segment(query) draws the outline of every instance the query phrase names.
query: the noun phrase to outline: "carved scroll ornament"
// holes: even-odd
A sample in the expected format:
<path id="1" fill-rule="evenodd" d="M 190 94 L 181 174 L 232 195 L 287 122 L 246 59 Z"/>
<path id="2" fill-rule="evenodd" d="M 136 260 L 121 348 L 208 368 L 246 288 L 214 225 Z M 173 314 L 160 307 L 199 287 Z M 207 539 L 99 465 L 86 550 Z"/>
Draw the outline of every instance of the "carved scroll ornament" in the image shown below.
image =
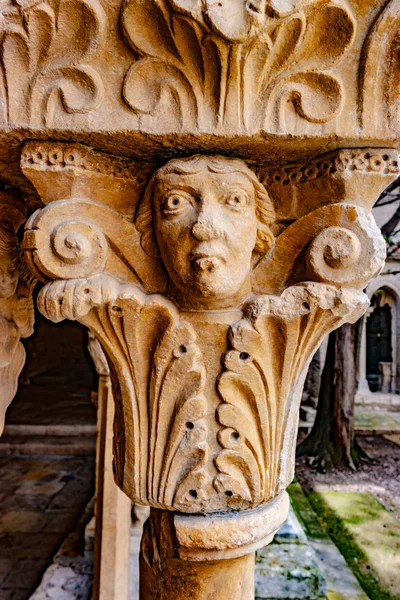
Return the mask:
<path id="1" fill-rule="evenodd" d="M 319 158 L 318 176 L 310 163 L 284 169 L 289 183 L 277 188 L 276 172 L 258 174 L 263 180 L 273 182 L 265 187 L 243 160 L 199 156 L 171 161 L 153 173 L 141 198 L 134 191 L 140 184 L 131 180 L 131 215 L 128 210 L 127 187 L 119 186 L 115 166 L 118 160 L 104 154 L 102 160 L 109 165 L 108 186 L 115 191 L 107 203 L 97 201 L 99 171 L 84 168 L 92 152 L 81 150 L 76 162 L 51 164 L 51 155 L 65 156 L 67 146 L 48 144 L 39 145 L 27 144 L 22 159 L 22 170 L 41 192 L 46 207 L 33 215 L 27 224 L 24 245 L 32 271 L 46 283 L 39 296 L 39 309 L 51 320 L 75 319 L 85 324 L 100 341 L 110 364 L 116 402 L 115 441 L 115 472 L 117 482 L 133 501 L 164 509 L 195 513 L 253 508 L 280 496 L 293 477 L 294 453 L 300 395 L 308 363 L 325 334 L 347 321 L 355 321 L 368 307 L 368 298 L 361 292 L 367 281 L 381 269 L 385 258 L 385 244 L 369 211 L 377 193 L 398 175 L 393 166 L 398 157 L 395 151 L 345 151 Z M 297 216 L 285 220 L 285 200 L 296 188 L 298 200 Z M 71 193 L 75 178 L 85 190 L 85 198 L 78 198 Z M 329 204 L 319 192 L 319 186 L 336 191 Z M 57 176 L 57 190 L 49 184 Z M 301 197 L 309 204 L 305 210 Z"/>
<path id="2" fill-rule="evenodd" d="M 137 148 L 142 132 L 159 135 L 170 133 L 186 135 L 186 152 L 201 147 L 226 152 L 230 151 L 227 135 L 241 135 L 246 140 L 257 134 L 261 148 L 282 148 L 280 136 L 289 134 L 303 143 L 311 153 L 315 151 L 317 137 L 324 138 L 324 148 L 391 145 L 395 148 L 399 132 L 399 63 L 397 50 L 399 39 L 399 0 L 269 0 L 2 0 L 0 7 L 0 45 L 2 56 L 0 68 L 0 136 L 26 128 L 28 138 L 47 139 L 49 129 L 62 132 L 60 139 L 72 139 L 66 133 L 74 132 L 74 138 L 114 151 L 128 130 L 127 152 L 146 154 L 146 148 Z M 290 150 L 294 157 L 303 155 L 295 144 Z M 104 132 L 111 135 L 111 139 L 101 139 Z M 14 181 L 16 185 L 18 173 L 15 165 Z M 241 139 L 239 146 L 248 147 Z"/>
<path id="3" fill-rule="evenodd" d="M 20 258 L 19 240 L 17 236 L 17 231 L 24 222 L 26 217 L 24 204 L 8 193 L 0 192 L 0 199 L 0 434 L 3 432 L 5 413 L 17 390 L 18 377 L 24 365 L 25 359 L 25 350 L 20 342 L 21 338 L 30 336 L 33 332 L 34 311 L 32 297 L 32 290 L 34 283 L 32 276 L 24 265 L 21 265 Z"/>
<path id="4" fill-rule="evenodd" d="M 265 127 L 270 131 L 280 131 L 291 123 L 292 111 L 299 118 L 315 124 L 325 123 L 337 116 L 342 104 L 342 83 L 329 72 L 340 60 L 353 41 L 354 19 L 345 3 L 316 1 L 305 3 L 294 0 L 226 0 L 219 2 L 203 0 L 150 0 L 144 4 L 141 0 L 128 0 L 122 13 L 122 24 L 125 35 L 140 58 L 133 65 L 126 76 L 123 93 L 125 100 L 138 114 L 147 115 L 156 119 L 168 110 L 180 123 L 183 129 L 212 130 L 252 132 Z M 331 28 L 335 30 L 335 35 L 328 34 Z"/>
<path id="5" fill-rule="evenodd" d="M 91 64 L 92 59 L 97 56 L 105 41 L 106 29 L 106 15 L 99 0 L 7 0 L 0 6 L 0 40 L 2 57 L 1 66 L 2 75 L 0 92 L 8 112 L 4 117 L 5 122 L 23 122 L 38 126 L 44 125 L 48 127 L 54 126 L 54 110 L 60 103 L 66 112 L 72 114 L 86 113 L 98 108 L 103 98 L 104 89 L 102 80 L 99 74 Z"/>

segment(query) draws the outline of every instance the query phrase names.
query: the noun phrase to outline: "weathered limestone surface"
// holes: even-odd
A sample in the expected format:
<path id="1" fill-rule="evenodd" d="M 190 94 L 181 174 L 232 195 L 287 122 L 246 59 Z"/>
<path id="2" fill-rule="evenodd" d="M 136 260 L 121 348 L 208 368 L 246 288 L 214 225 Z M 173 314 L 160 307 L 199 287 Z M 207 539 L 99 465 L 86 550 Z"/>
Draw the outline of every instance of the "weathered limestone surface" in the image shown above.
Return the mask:
<path id="1" fill-rule="evenodd" d="M 18 378 L 25 361 L 25 351 L 20 341 L 21 337 L 27 337 L 33 333 L 34 308 L 31 294 L 34 283 L 34 279 L 25 266 L 21 264 L 19 244 L 17 233 L 26 218 L 26 209 L 24 204 L 18 197 L 6 192 L 0 192 L 0 436 L 3 430 L 5 413 L 17 390 Z"/>
<path id="2" fill-rule="evenodd" d="M 106 359 L 99 343 L 93 334 L 89 334 L 88 348 L 99 376 L 99 382 L 97 395 L 98 429 L 96 459 L 96 493 L 95 516 L 94 565 L 94 579 L 92 589 L 92 599 L 129 600 L 129 569 L 130 549 L 131 503 L 129 499 L 115 484 L 112 471 L 112 448 L 114 409 L 109 369 Z"/>
<path id="3" fill-rule="evenodd" d="M 310 359 L 326 334 L 343 323 L 360 318 L 369 303 L 362 290 L 384 265 L 385 245 L 370 210 L 378 195 L 399 175 L 399 0 L 242 0 L 214 2 L 207 0 L 48 0 L 6 0 L 0 7 L 1 70 L 0 175 L 24 192 L 29 213 L 23 246 L 32 274 L 44 283 L 38 302 L 41 313 L 56 322 L 66 318 L 83 322 L 100 342 L 109 364 L 115 402 L 114 465 L 116 482 L 132 501 L 153 507 L 142 554 L 142 568 L 150 582 L 162 570 L 163 595 L 175 576 L 182 578 L 176 597 L 202 597 L 209 584 L 213 590 L 222 571 L 229 584 L 286 519 L 288 504 L 285 489 L 293 477 L 295 443 L 302 386 Z M 229 592 L 232 600 L 252 593 L 252 580 Z M 146 547 L 161 540 L 157 559 L 145 562 Z M 152 589 L 142 587 L 142 598 L 151 598 Z"/>

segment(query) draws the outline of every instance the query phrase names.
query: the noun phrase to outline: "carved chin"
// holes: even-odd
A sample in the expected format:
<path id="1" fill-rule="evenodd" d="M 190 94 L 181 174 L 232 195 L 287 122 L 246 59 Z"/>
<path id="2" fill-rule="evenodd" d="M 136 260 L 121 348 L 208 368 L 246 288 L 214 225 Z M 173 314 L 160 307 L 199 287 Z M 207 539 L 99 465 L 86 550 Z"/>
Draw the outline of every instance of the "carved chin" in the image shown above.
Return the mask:
<path id="1" fill-rule="evenodd" d="M 200 296 L 204 298 L 211 297 L 223 297 L 228 296 L 233 293 L 231 281 L 227 279 L 227 274 L 222 274 L 218 266 L 213 265 L 203 271 L 198 271 L 192 280 L 192 286 Z"/>

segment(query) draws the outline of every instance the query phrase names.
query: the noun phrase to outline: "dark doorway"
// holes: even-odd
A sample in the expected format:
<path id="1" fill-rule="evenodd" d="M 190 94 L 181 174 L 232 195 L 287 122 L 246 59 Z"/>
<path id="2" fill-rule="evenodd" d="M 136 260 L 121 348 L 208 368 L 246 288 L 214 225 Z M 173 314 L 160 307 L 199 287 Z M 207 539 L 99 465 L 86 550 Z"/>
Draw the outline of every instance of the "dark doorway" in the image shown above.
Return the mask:
<path id="1" fill-rule="evenodd" d="M 367 379 L 371 391 L 374 392 L 380 391 L 381 387 L 381 375 L 379 365 L 380 362 L 392 362 L 392 320 L 391 309 L 389 305 L 379 306 L 378 299 L 374 296 L 371 303 L 375 308 L 367 320 L 366 326 L 367 340 Z"/>

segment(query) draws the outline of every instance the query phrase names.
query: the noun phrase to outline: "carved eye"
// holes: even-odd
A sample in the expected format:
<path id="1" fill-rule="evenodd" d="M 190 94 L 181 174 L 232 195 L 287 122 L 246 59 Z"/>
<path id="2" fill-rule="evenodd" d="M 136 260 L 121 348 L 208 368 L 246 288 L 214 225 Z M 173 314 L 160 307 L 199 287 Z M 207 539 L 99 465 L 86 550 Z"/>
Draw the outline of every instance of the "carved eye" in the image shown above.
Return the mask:
<path id="1" fill-rule="evenodd" d="M 235 209 L 240 209 L 246 207 L 248 203 L 248 197 L 247 193 L 243 190 L 237 189 L 239 190 L 234 190 L 228 193 L 225 197 L 225 204 Z"/>
<path id="2" fill-rule="evenodd" d="M 163 209 L 163 213 L 167 215 L 177 215 L 189 208 L 191 204 L 189 195 L 183 192 L 173 192 L 164 199 Z"/>

